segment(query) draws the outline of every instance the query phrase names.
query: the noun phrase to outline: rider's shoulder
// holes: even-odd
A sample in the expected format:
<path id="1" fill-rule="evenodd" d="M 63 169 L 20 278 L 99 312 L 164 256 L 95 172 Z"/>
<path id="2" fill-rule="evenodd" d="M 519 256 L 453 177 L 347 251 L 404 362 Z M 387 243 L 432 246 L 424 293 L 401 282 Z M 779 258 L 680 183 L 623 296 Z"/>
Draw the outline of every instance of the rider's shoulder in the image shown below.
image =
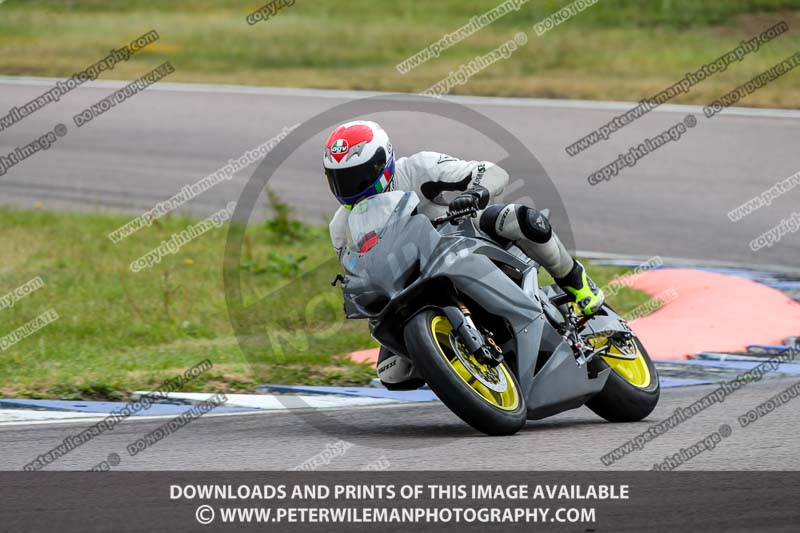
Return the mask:
<path id="1" fill-rule="evenodd" d="M 438 167 L 447 163 L 456 162 L 460 162 L 460 159 L 441 152 L 431 151 L 421 151 L 408 156 L 399 158 L 396 163 L 401 169 L 420 168 L 426 168 L 430 169 Z"/>
<path id="2" fill-rule="evenodd" d="M 455 161 L 460 161 L 460 159 L 441 152 L 433 151 L 421 151 L 406 157 L 400 158 L 398 161 L 406 160 L 410 162 L 422 163 L 439 164 Z"/>
<path id="3" fill-rule="evenodd" d="M 334 214 L 329 225 L 332 229 L 333 228 L 342 224 L 345 222 L 348 216 L 349 212 L 344 206 L 339 206 L 339 207 Z"/>

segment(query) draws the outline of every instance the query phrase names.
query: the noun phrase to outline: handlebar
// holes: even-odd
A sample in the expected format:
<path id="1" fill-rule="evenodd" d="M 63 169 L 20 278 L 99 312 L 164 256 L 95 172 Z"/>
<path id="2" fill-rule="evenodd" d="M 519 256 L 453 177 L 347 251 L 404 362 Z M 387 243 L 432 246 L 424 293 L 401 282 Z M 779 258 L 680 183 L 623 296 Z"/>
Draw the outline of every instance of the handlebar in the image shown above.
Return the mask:
<path id="1" fill-rule="evenodd" d="M 432 221 L 432 224 L 436 227 L 448 222 L 454 224 L 468 217 L 472 218 L 477 215 L 477 210 L 471 208 L 469 209 L 453 212 L 448 212 L 447 215 L 437 218 Z"/>

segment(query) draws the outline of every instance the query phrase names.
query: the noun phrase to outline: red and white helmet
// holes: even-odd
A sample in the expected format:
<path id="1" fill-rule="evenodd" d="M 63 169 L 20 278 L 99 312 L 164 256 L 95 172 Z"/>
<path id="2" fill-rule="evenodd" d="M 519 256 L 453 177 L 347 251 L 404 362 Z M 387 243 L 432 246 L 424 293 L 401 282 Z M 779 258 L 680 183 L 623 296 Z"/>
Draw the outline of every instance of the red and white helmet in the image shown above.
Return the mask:
<path id="1" fill-rule="evenodd" d="M 386 132 L 376 122 L 359 120 L 346 123 L 339 126 L 332 132 L 327 141 L 323 158 L 323 164 L 331 191 L 340 203 L 349 209 L 360 200 L 392 189 L 395 170 L 395 161 L 392 145 Z"/>

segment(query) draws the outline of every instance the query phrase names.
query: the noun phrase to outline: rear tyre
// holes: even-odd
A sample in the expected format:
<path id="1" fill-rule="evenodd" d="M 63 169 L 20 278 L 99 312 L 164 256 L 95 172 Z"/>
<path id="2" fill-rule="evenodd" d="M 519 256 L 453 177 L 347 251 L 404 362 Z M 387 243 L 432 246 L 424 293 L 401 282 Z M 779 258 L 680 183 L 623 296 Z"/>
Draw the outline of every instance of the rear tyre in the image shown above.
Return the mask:
<path id="1" fill-rule="evenodd" d="M 427 309 L 411 319 L 404 330 L 404 338 L 410 353 L 414 354 L 417 369 L 430 387 L 452 412 L 472 427 L 488 435 L 512 435 L 523 427 L 526 421 L 527 409 L 519 384 L 505 362 L 493 368 L 482 364 L 460 347 L 458 354 L 451 341 L 452 326 L 443 313 Z"/>
<path id="2" fill-rule="evenodd" d="M 650 414 L 657 404 L 660 396 L 660 387 L 658 373 L 646 350 L 638 338 L 634 337 L 632 341 L 633 345 L 627 348 L 629 353 L 636 350 L 636 357 L 633 361 L 609 357 L 595 358 L 589 363 L 591 370 L 599 372 L 607 368 L 611 369 L 608 379 L 602 391 L 585 404 L 588 408 L 609 422 L 633 422 L 642 420 Z M 611 351 L 621 350 L 616 346 Z"/>

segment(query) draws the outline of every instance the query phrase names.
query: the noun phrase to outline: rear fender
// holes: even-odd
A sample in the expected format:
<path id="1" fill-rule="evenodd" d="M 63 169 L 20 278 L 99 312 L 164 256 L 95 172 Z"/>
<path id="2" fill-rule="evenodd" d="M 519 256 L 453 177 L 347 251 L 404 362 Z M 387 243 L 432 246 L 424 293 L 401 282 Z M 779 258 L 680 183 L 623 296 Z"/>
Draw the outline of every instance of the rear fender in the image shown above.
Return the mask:
<path id="1" fill-rule="evenodd" d="M 580 332 L 581 336 L 598 332 L 613 333 L 630 333 L 631 331 L 624 318 L 619 315 L 606 305 L 603 305 L 603 311 L 607 314 L 597 314 L 590 318 L 584 325 Z"/>

